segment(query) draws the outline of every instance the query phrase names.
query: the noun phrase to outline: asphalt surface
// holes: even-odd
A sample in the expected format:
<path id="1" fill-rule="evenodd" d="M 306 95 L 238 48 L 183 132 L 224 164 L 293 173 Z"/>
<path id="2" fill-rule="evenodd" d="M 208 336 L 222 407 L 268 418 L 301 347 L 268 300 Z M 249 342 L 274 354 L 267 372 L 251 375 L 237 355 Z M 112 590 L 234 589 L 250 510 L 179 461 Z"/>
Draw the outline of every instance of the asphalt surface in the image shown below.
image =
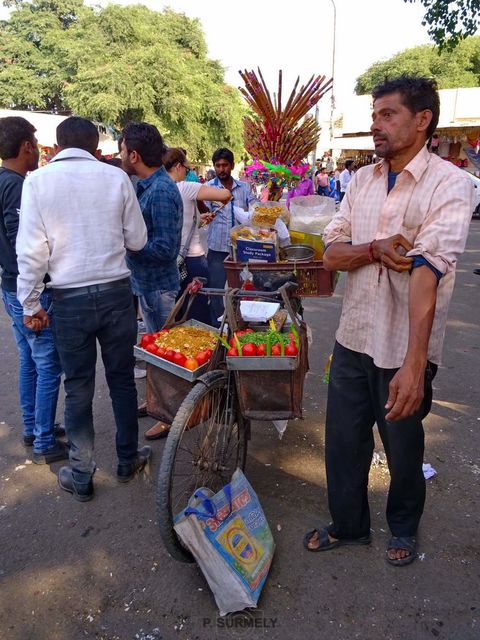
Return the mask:
<path id="1" fill-rule="evenodd" d="M 218 620 L 214 599 L 197 566 L 178 563 L 167 555 L 158 536 L 155 508 L 155 483 L 164 442 L 156 441 L 150 475 L 124 486 L 115 481 L 114 424 L 103 370 L 99 364 L 94 410 L 96 429 L 96 497 L 91 503 L 80 504 L 58 489 L 55 474 L 61 463 L 42 467 L 31 464 L 20 441 L 21 423 L 16 391 L 17 355 L 6 314 L 0 311 L 1 376 L 0 387 L 0 640 L 131 640 L 244 638 L 356 640 L 477 640 L 480 636 L 480 550 L 479 546 L 480 416 L 479 372 L 480 368 L 480 277 L 471 272 L 480 265 L 480 221 L 473 221 L 467 249 L 460 261 L 445 346 L 444 362 L 434 382 L 434 407 L 426 422 L 426 460 L 439 472 L 428 483 L 426 508 L 419 534 L 419 558 L 409 567 L 392 568 L 383 559 L 388 536 L 384 514 L 389 474 L 383 465 L 372 467 L 370 492 L 373 538 L 371 547 L 351 547 L 320 554 L 307 553 L 302 546 L 303 533 L 314 525 L 328 522 L 323 454 L 323 435 L 326 387 L 322 382 L 323 366 L 331 350 L 340 311 L 342 282 L 331 299 L 312 299 L 306 302 L 306 319 L 312 329 L 311 370 L 306 382 L 305 420 L 290 422 L 282 441 L 271 424 L 255 423 L 245 470 L 261 501 L 277 544 L 274 561 L 256 612 L 249 618 Z M 143 397 L 146 383 L 138 381 L 139 394 Z M 140 423 L 143 431 L 154 421 L 146 419 Z M 62 418 L 63 397 L 57 415 Z"/>

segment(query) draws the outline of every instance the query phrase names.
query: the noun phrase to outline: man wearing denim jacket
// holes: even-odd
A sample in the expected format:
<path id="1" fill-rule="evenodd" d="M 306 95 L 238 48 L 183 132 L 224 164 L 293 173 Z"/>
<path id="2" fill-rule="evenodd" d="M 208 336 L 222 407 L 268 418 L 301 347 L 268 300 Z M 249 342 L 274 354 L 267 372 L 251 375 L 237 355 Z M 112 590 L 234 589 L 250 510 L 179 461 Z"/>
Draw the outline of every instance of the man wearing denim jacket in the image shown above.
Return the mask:
<path id="1" fill-rule="evenodd" d="M 0 171 L 0 262 L 2 269 L 2 296 L 6 310 L 12 321 L 12 327 L 19 354 L 19 395 L 23 418 L 23 441 L 26 446 L 33 446 L 33 463 L 44 464 L 68 458 L 68 450 L 64 443 L 56 440 L 56 436 L 64 433 L 63 429 L 54 425 L 61 375 L 61 367 L 54 343 L 51 325 L 53 321 L 50 314 L 50 327 L 37 334 L 23 324 L 23 309 L 17 298 L 17 284 L 18 268 L 15 248 L 19 222 L 19 213 L 23 183 L 26 174 L 38 167 L 39 154 L 33 125 L 21 117 L 0 118 L 0 156 L 4 163 Z M 46 291 L 41 296 L 42 308 L 49 310 L 51 306 L 51 293 Z"/>

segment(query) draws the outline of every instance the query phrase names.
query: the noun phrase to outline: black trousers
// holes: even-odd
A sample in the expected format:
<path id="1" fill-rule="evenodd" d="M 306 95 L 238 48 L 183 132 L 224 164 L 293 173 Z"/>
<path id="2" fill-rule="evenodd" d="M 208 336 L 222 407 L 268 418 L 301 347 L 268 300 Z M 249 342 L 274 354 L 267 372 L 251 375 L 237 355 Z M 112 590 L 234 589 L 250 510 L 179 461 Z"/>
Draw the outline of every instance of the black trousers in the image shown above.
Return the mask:
<path id="1" fill-rule="evenodd" d="M 389 384 L 398 369 L 382 369 L 375 366 L 370 356 L 352 351 L 336 342 L 333 354 L 328 392 L 325 450 L 329 509 L 333 520 L 332 535 L 342 538 L 352 538 L 370 535 L 370 515 L 368 501 L 368 478 L 374 447 L 373 427 L 376 421 L 385 451 L 391 478 L 386 511 L 387 521 L 393 536 L 415 536 L 423 512 L 425 497 L 425 481 L 422 469 L 424 450 L 424 435 L 422 420 L 430 411 L 432 399 L 432 381 L 437 369 L 436 365 L 428 363 L 425 375 L 425 394 L 422 406 L 417 413 L 405 419 L 393 422 L 385 420 Z"/>

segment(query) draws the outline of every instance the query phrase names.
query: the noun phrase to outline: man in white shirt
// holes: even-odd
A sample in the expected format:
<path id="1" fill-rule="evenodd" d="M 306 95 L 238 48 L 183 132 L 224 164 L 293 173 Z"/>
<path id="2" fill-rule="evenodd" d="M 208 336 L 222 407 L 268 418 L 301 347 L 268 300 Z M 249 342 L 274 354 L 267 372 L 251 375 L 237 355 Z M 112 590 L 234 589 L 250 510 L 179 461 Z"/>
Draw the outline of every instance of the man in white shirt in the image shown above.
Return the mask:
<path id="1" fill-rule="evenodd" d="M 352 178 L 354 173 L 353 168 L 353 161 L 348 159 L 345 163 L 345 168 L 340 174 L 340 201 L 342 201 L 346 191 L 348 185 Z"/>
<path id="2" fill-rule="evenodd" d="M 117 428 L 116 445 L 118 459 L 117 480 L 126 482 L 145 466 L 152 452 L 148 446 L 138 451 L 137 395 L 133 373 L 134 365 L 133 346 L 136 340 L 136 319 L 125 254 L 127 249 L 138 252 L 146 243 L 147 233 L 135 193 L 128 177 L 123 171 L 98 161 L 95 156 L 99 137 L 95 125 L 84 118 L 70 117 L 57 127 L 56 155 L 50 163 L 27 177 L 24 184 L 17 241 L 18 266 L 17 297 L 23 306 L 25 326 L 39 332 L 49 324 L 49 318 L 39 301 L 44 288 L 43 279 L 48 272 L 53 296 L 53 333 L 65 377 L 65 425 L 70 444 L 70 467 L 62 467 L 59 472 L 59 485 L 81 502 L 93 498 L 93 477 L 96 468 L 93 459 L 94 432 L 92 410 L 97 355 L 96 340 L 100 343 Z"/>

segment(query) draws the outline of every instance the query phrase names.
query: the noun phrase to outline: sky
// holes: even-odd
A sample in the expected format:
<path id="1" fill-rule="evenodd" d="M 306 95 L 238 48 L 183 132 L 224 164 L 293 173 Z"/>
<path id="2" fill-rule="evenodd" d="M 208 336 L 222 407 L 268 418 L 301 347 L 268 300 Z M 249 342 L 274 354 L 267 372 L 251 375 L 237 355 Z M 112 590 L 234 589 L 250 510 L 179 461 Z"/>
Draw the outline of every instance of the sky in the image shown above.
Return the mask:
<path id="1" fill-rule="evenodd" d="M 304 82 L 313 74 L 332 76 L 333 30 L 334 22 L 333 1 L 336 7 L 336 44 L 334 88 L 337 109 L 341 111 L 353 93 L 356 78 L 374 62 L 388 58 L 403 49 L 430 42 L 426 28 L 420 24 L 425 10 L 420 3 L 406 3 L 402 0 L 305 0 L 298 2 L 283 0 L 275 2 L 262 0 L 172 0 L 166 3 L 161 0 L 143 0 L 143 4 L 156 11 L 168 6 L 174 10 L 200 19 L 205 33 L 210 57 L 220 60 L 226 71 L 226 81 L 235 86 L 243 84 L 237 70 L 260 68 L 269 86 L 276 87 L 279 68 L 283 71 L 284 94 L 290 91 L 297 76 Z M 329 110 L 329 98 L 324 98 L 321 112 L 327 119 Z M 131 0 L 116 0 L 117 5 L 138 4 Z M 89 3 L 107 5 L 107 0 L 96 0 Z M 0 8 L 0 17 L 6 18 L 7 10 Z"/>
<path id="2" fill-rule="evenodd" d="M 157 0 L 143 0 L 142 4 L 157 10 L 169 5 L 174 10 L 200 19 L 205 33 L 210 56 L 221 61 L 226 70 L 226 81 L 235 86 L 243 84 L 237 70 L 255 69 L 259 66 L 268 84 L 276 87 L 279 68 L 283 71 L 284 94 L 290 91 L 297 76 L 304 82 L 313 74 L 331 76 L 333 44 L 333 0 L 274 1 L 258 0 L 171 0 L 167 3 Z M 385 59 L 406 48 L 430 42 L 427 29 L 420 24 L 425 10 L 420 3 L 406 3 L 402 0 L 334 0 L 336 9 L 335 99 L 339 110 L 353 93 L 356 78 L 374 62 Z M 120 5 L 132 4 L 132 0 L 115 0 Z M 323 98 L 324 108 L 329 111 L 328 99 Z"/>

